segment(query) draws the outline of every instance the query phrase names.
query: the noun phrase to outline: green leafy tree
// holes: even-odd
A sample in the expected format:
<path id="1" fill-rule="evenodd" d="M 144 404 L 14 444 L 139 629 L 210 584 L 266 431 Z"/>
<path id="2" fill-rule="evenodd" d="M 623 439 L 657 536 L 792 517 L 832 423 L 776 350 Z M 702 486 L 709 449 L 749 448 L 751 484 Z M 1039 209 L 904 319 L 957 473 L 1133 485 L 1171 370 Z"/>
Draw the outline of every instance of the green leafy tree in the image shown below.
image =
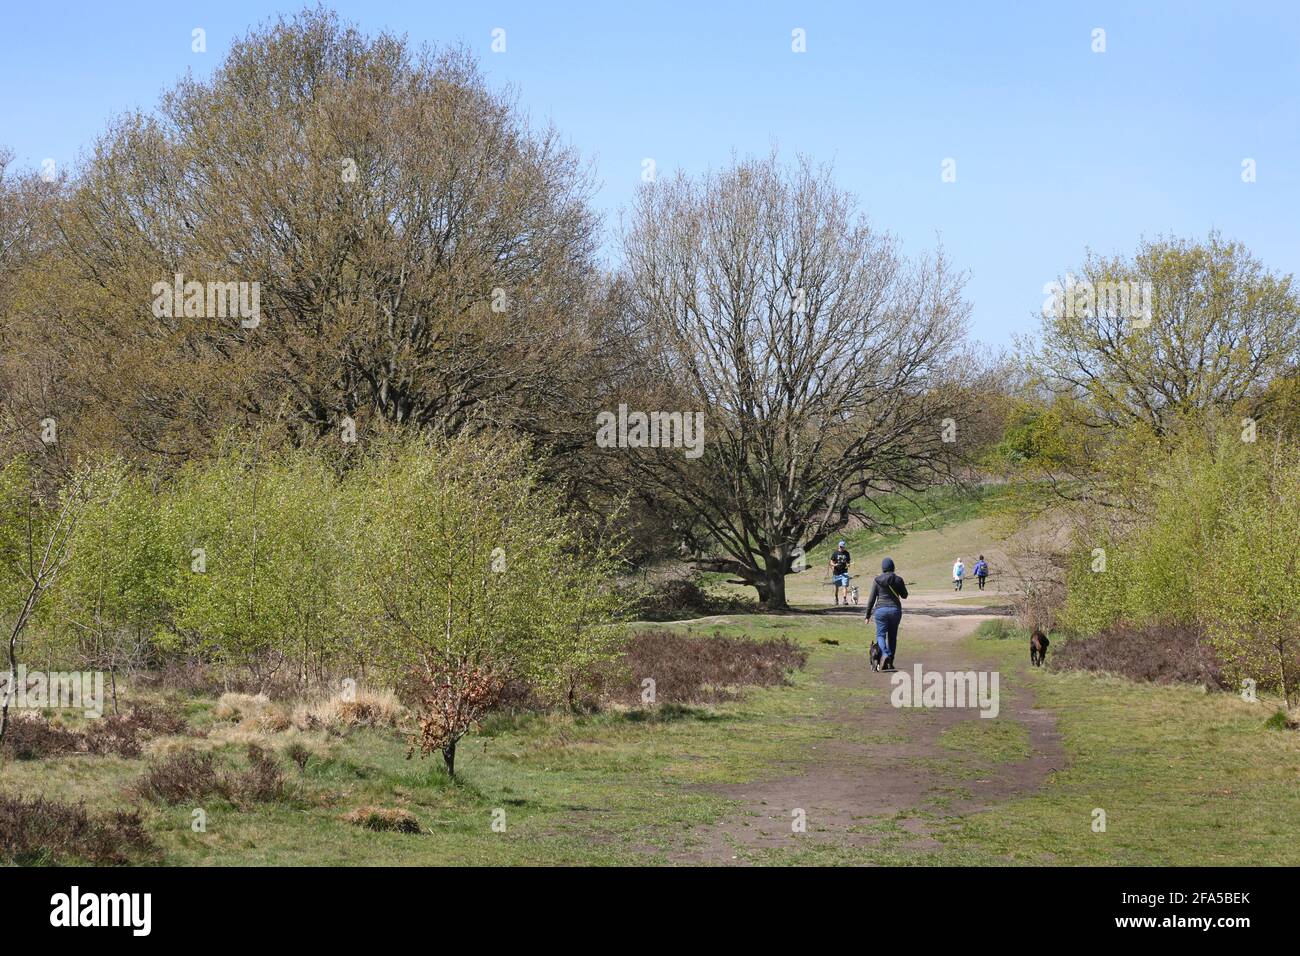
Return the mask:
<path id="1" fill-rule="evenodd" d="M 1289 275 L 1272 274 L 1242 245 L 1212 233 L 1203 243 L 1169 238 L 1142 242 L 1133 258 L 1089 256 L 1075 275 L 1060 278 L 1050 304 L 1046 302 L 1040 335 L 1024 355 L 1034 376 L 1049 389 L 1073 398 L 1080 422 L 1094 428 L 1143 426 L 1159 438 L 1169 434 L 1181 421 L 1234 408 L 1291 367 L 1300 346 L 1300 302 Z"/>
<path id="2" fill-rule="evenodd" d="M 95 493 L 97 476 L 87 468 L 79 469 L 59 493 L 48 493 L 40 491 L 33 468 L 24 457 L 15 457 L 0 470 L 0 599 L 8 630 L 7 651 L 8 675 L 0 711 L 0 743 L 8 728 L 9 709 L 16 682 L 18 649 L 25 630 L 41 610 L 46 596 L 55 586 L 71 558 L 78 523 L 90 496 Z"/>
<path id="3" fill-rule="evenodd" d="M 1300 703 L 1300 543 L 1300 461 L 1292 452 L 1270 461 L 1266 483 L 1259 493 L 1237 497 L 1217 549 L 1222 577 L 1207 593 L 1208 617 L 1213 621 L 1210 638 L 1236 678 L 1254 678 L 1262 687 L 1279 691 L 1291 708 Z"/>
<path id="4" fill-rule="evenodd" d="M 117 706 L 116 677 L 119 670 L 145 663 L 151 654 L 153 636 L 166 624 L 166 580 L 170 569 L 162 535 L 156 496 L 148 480 L 119 461 L 107 461 L 100 466 L 71 544 L 77 559 L 69 564 L 52 599 L 50 613 L 53 629 L 68 640 L 72 656 L 85 666 L 109 670 L 115 711 Z"/>
<path id="5" fill-rule="evenodd" d="M 553 494 L 539 485 L 523 446 L 487 438 L 440 443 L 417 439 L 372 456 L 347 482 L 355 545 L 350 578 L 357 590 L 358 624 L 394 679 L 407 682 L 422 719 L 422 751 L 440 750 L 449 773 L 454 774 L 457 743 L 507 680 L 522 678 L 545 692 L 570 695 L 577 672 L 615 654 L 618 640 L 607 624 L 618 612 L 620 598 L 608 584 L 613 569 L 611 548 L 583 551 L 572 523 Z"/>
<path id="6" fill-rule="evenodd" d="M 337 483 L 321 462 L 304 452 L 284 452 L 263 458 L 255 446 L 229 449 L 210 463 L 189 465 L 174 478 L 164 513 L 165 533 L 173 563 L 170 591 L 175 627 L 190 649 L 225 664 L 249 667 L 261 682 L 295 670 L 301 679 L 323 676 L 341 649 L 342 612 L 339 575 L 342 562 L 337 516 Z"/>

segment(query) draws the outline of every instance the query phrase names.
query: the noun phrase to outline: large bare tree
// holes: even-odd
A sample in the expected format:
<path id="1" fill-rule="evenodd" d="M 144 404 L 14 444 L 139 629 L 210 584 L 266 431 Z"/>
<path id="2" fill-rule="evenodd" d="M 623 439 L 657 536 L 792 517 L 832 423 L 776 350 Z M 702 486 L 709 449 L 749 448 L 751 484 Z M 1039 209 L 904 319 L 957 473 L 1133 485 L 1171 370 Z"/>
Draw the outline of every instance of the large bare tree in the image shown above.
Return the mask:
<path id="1" fill-rule="evenodd" d="M 873 492 L 920 488 L 945 476 L 955 459 L 968 406 L 955 404 L 951 368 L 968 310 L 961 296 L 962 281 L 941 254 L 909 263 L 892 238 L 874 231 L 859 214 L 854 198 L 836 187 L 828 171 L 802 162 L 788 168 L 774 155 L 696 179 L 681 176 L 642 188 L 623 240 L 632 309 L 645 340 L 649 375 L 660 387 L 640 394 L 660 411 L 705 412 L 703 455 L 691 459 L 675 448 L 624 448 L 650 497 L 676 510 L 680 528 L 704 568 L 728 571 L 755 588 L 767 607 L 786 607 L 785 580 L 798 556 L 845 526 Z"/>
<path id="2" fill-rule="evenodd" d="M 180 457 L 206 448 L 214 431 L 233 421 L 280 421 L 301 439 L 337 431 L 342 419 L 451 432 L 500 423 L 573 444 L 586 417 L 573 408 L 592 340 L 588 326 L 598 220 L 587 204 L 591 186 L 585 166 L 553 129 L 532 127 L 507 92 L 491 90 L 470 56 L 461 50 L 418 51 L 392 35 L 365 36 L 324 11 L 309 11 L 256 30 L 237 42 L 210 79 L 187 78 L 165 95 L 158 110 L 118 120 L 100 139 L 55 215 L 62 250 L 31 281 L 42 286 L 31 329 L 64 352 L 69 424 L 105 443 Z M 260 315 L 254 323 L 237 316 L 157 314 L 154 285 L 177 276 L 202 283 L 259 283 Z"/>

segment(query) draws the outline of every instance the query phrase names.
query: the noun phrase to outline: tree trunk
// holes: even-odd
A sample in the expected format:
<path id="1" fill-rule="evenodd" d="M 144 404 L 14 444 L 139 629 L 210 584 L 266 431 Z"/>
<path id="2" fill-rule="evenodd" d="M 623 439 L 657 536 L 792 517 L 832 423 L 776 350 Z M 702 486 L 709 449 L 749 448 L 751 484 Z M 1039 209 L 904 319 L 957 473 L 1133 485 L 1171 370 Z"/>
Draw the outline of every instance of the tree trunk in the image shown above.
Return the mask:
<path id="1" fill-rule="evenodd" d="M 456 742 L 452 741 L 442 748 L 442 754 L 449 777 L 454 780 L 455 776 L 454 763 L 455 765 Z"/>
<path id="2" fill-rule="evenodd" d="M 0 712 L 0 745 L 2 745 L 8 728 L 10 701 L 16 693 L 16 645 L 40 594 L 39 585 L 33 585 L 16 620 L 9 640 L 8 651 L 9 678 Z"/>
<path id="3" fill-rule="evenodd" d="M 707 557 L 696 559 L 693 566 L 697 570 L 729 573 L 738 576 L 727 583 L 755 587 L 759 601 L 768 610 L 788 610 L 785 588 L 785 578 L 790 566 L 790 561 L 773 555 L 765 559 L 765 569 L 759 569 L 731 558 L 721 557 Z"/>
<path id="4" fill-rule="evenodd" d="M 1287 666 L 1288 660 L 1286 638 L 1280 635 L 1278 638 L 1279 666 L 1280 682 L 1285 706 L 1289 708 L 1295 706 L 1295 691 L 1290 682 Z"/>
<path id="5" fill-rule="evenodd" d="M 768 570 L 765 575 L 765 580 L 756 584 L 759 591 L 760 600 L 768 610 L 788 610 L 789 606 L 786 599 L 785 574 L 781 570 Z"/>

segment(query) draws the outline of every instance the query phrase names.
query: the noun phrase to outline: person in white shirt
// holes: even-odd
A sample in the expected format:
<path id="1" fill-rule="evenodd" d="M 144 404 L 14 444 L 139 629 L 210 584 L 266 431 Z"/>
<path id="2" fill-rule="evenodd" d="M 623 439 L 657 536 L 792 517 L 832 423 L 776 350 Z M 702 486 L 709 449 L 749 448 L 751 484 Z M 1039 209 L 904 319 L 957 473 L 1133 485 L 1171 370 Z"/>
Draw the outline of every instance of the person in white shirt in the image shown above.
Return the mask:
<path id="1" fill-rule="evenodd" d="M 953 567 L 953 574 L 954 588 L 957 592 L 962 590 L 962 585 L 965 572 L 965 568 L 962 559 L 958 558 Z"/>

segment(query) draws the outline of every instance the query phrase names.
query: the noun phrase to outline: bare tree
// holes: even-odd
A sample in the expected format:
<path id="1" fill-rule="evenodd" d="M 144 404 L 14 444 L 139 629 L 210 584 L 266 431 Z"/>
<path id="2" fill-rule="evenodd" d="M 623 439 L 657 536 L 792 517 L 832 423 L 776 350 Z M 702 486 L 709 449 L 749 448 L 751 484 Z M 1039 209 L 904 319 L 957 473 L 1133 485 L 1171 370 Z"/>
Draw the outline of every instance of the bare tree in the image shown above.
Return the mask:
<path id="1" fill-rule="evenodd" d="M 889 236 L 874 232 L 826 171 L 802 162 L 788 170 L 774 155 L 695 180 L 682 177 L 642 188 L 623 241 L 633 312 L 644 331 L 661 409 L 705 413 L 706 439 L 702 456 L 692 461 L 677 448 L 627 449 L 637 473 L 656 497 L 684 515 L 680 529 L 700 558 L 699 567 L 733 572 L 771 608 L 786 607 L 784 579 L 799 554 L 846 526 L 865 494 L 920 488 L 950 473 L 967 407 L 955 407 L 947 371 L 960 343 L 968 309 L 961 297 L 962 280 L 941 255 L 909 264 Z"/>

